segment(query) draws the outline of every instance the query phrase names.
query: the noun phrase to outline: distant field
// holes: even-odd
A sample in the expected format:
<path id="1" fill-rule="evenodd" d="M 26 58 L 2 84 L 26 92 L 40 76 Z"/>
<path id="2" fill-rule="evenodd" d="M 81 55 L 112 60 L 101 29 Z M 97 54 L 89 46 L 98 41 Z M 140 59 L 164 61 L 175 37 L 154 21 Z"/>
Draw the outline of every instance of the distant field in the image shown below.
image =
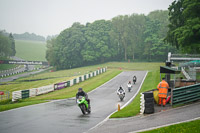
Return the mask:
<path id="1" fill-rule="evenodd" d="M 46 49 L 46 44 L 45 42 L 33 41 L 19 40 L 15 40 L 16 50 L 16 56 L 26 60 L 33 61 L 46 61 L 45 56 L 46 51 L 47 47 Z"/>

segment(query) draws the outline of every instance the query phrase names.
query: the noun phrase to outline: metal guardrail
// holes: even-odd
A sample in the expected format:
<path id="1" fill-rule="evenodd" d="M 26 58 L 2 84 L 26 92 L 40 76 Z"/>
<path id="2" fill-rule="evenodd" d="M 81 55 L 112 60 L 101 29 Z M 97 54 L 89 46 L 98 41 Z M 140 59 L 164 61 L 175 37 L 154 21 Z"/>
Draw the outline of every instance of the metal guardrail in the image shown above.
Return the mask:
<path id="1" fill-rule="evenodd" d="M 172 105 L 176 105 L 181 104 L 192 102 L 198 100 L 200 100 L 200 83 L 192 85 L 189 86 L 186 86 L 178 88 L 173 89 L 172 94 L 173 95 L 172 98 Z"/>

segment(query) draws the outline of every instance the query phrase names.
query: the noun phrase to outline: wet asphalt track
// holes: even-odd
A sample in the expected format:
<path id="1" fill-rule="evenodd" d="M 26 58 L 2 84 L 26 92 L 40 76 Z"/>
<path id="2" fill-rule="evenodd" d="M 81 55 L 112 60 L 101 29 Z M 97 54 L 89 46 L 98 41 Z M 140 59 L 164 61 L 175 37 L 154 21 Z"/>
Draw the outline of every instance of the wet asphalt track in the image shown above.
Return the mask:
<path id="1" fill-rule="evenodd" d="M 120 119 L 110 119 L 101 125 L 94 129 L 89 131 L 88 133 L 130 133 L 141 132 L 158 128 L 171 125 L 180 123 L 188 121 L 200 119 L 200 102 L 197 102 L 197 103 L 171 109 L 157 113 L 156 113 L 149 115 L 143 116 L 145 115 L 141 115 L 133 117 Z M 173 132 L 177 132 L 177 129 L 176 131 Z"/>
<path id="2" fill-rule="evenodd" d="M 119 103 L 123 105 L 136 93 L 146 73 L 145 71 L 133 71 L 129 72 L 123 72 L 116 77 L 114 79 L 99 87 L 95 90 L 88 94 L 90 99 L 91 99 L 91 103 L 92 113 L 88 115 L 83 115 L 78 107 L 75 102 L 74 98 L 63 100 L 25 107 L 4 112 L 0 113 L 0 133 L 48 133 L 80 133 L 85 132 L 99 123 L 105 119 L 109 115 L 117 109 L 117 104 Z M 116 91 L 120 84 L 126 89 L 126 96 L 123 102 L 120 102 L 118 97 Z M 132 80 L 133 75 L 137 75 L 137 83 L 133 87 L 131 93 L 127 92 L 127 84 L 129 80 Z"/>

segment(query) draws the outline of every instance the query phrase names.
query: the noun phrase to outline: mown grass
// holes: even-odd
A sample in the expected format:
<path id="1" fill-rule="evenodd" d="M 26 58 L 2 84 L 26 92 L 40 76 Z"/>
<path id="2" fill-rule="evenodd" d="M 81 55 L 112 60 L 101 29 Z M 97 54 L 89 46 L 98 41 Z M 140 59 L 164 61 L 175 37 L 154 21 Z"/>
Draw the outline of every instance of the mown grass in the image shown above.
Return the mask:
<path id="1" fill-rule="evenodd" d="M 143 133 L 199 133 L 200 131 L 200 120 L 194 120 L 196 121 L 187 122 L 179 124 L 177 124 L 169 126 L 156 129 L 148 131 L 142 132 Z"/>
<path id="2" fill-rule="evenodd" d="M 16 52 L 16 56 L 26 60 L 33 61 L 46 61 L 45 55 L 46 53 L 46 43 L 44 42 L 35 41 L 19 40 L 15 40 Z"/>
<path id="3" fill-rule="evenodd" d="M 11 109 L 25 106 L 35 104 L 46 102 L 47 102 L 47 100 L 63 99 L 67 98 L 74 97 L 77 91 L 77 88 L 83 87 L 84 91 L 88 92 L 96 88 L 114 77 L 120 73 L 122 71 L 116 70 L 108 70 L 107 72 L 103 73 L 102 74 L 97 76 L 75 85 L 71 87 L 65 88 L 61 90 L 52 92 L 47 94 L 35 97 L 22 100 L 16 103 L 9 102 L 5 104 L 0 105 L 1 106 L 0 111 L 3 111 Z"/>

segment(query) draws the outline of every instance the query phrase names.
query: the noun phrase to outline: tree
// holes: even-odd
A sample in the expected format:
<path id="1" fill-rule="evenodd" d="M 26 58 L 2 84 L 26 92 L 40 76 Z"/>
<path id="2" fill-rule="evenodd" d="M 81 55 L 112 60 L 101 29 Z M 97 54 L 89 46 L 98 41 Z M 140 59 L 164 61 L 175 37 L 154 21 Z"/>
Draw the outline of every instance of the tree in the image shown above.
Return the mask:
<path id="1" fill-rule="evenodd" d="M 4 35 L 0 32 L 0 55 L 1 57 L 5 57 L 10 56 L 12 52 L 11 45 L 11 41 L 8 37 Z"/>
<path id="2" fill-rule="evenodd" d="M 200 33 L 200 1 L 198 0 L 180 0 L 178 1 L 174 1 L 171 6 L 170 4 L 169 11 L 170 19 L 169 30 L 166 37 L 166 41 L 171 44 L 182 50 L 182 52 L 187 53 L 199 53 L 200 51 L 200 37 L 199 39 Z"/>
<path id="3" fill-rule="evenodd" d="M 132 14 L 129 18 L 129 22 L 127 26 L 127 30 L 129 37 L 128 35 L 129 49 L 128 47 L 129 52 L 128 53 L 129 57 L 132 57 L 133 61 L 135 59 L 135 55 L 136 57 L 141 59 L 142 55 L 144 40 L 144 34 L 146 21 L 146 17 L 142 14 L 140 15 L 136 14 Z"/>
<path id="4" fill-rule="evenodd" d="M 112 34 L 112 38 L 118 38 L 118 40 L 117 44 L 119 48 L 119 53 L 120 55 L 124 54 L 124 60 L 127 60 L 127 49 L 128 51 L 127 42 L 127 38 L 128 34 L 127 30 L 128 26 L 127 28 L 128 24 L 128 17 L 127 15 L 125 16 L 118 16 L 113 18 L 112 21 L 112 30 L 110 34 L 111 36 Z M 123 46 L 123 50 L 122 48 Z"/>
<path id="5" fill-rule="evenodd" d="M 83 50 L 81 51 L 82 57 L 83 55 L 83 60 L 89 63 L 92 63 L 101 61 L 102 63 L 106 60 L 107 60 L 112 56 L 113 48 L 110 43 L 109 33 L 111 29 L 111 23 L 112 22 L 103 20 L 100 20 L 96 21 L 91 24 L 87 24 L 85 33 L 85 37 L 87 41 L 86 42 L 83 47 Z"/>
<path id="6" fill-rule="evenodd" d="M 11 42 L 11 54 L 9 55 L 14 56 L 15 56 L 16 52 L 15 47 L 15 41 L 13 36 L 11 32 L 9 35 L 9 38 Z"/>

